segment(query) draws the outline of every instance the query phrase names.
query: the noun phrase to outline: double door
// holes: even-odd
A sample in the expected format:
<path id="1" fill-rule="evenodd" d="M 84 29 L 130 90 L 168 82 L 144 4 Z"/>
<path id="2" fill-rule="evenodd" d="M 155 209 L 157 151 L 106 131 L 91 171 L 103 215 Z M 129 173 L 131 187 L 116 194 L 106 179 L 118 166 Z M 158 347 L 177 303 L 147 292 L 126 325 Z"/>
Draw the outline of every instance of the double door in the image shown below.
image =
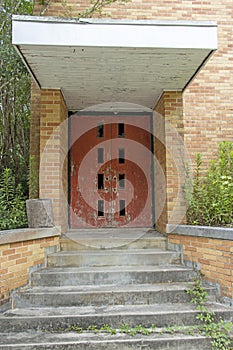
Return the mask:
<path id="1" fill-rule="evenodd" d="M 130 227 L 151 226 L 152 222 L 151 173 L 151 157 L 150 116 L 111 116 L 73 115 L 71 119 L 71 169 L 70 192 L 70 224 L 71 228 L 92 227 L 109 227 L 126 226 Z"/>

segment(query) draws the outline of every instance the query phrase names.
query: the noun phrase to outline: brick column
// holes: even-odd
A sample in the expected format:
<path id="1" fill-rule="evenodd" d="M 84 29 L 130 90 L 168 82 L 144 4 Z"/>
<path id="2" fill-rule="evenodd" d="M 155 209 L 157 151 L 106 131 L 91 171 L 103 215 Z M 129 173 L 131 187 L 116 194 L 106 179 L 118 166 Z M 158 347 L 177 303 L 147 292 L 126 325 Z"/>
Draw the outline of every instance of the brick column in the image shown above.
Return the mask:
<path id="1" fill-rule="evenodd" d="M 164 100 L 162 95 L 157 105 L 153 114 L 153 121 L 154 129 L 153 133 L 154 137 L 154 177 L 155 207 L 155 219 L 156 229 L 162 232 L 166 232 L 167 216 L 167 203 L 166 180 L 166 158 L 165 135 Z"/>
<path id="2" fill-rule="evenodd" d="M 55 225 L 60 225 L 62 229 L 62 233 L 66 231 L 68 223 L 67 210 L 68 212 L 68 196 L 67 192 L 68 182 L 67 166 L 68 144 L 68 114 L 64 99 L 60 90 L 45 90 L 41 90 L 41 120 L 40 143 L 40 181 L 39 186 L 40 194 L 40 198 L 48 198 L 52 199 L 53 206 L 54 222 Z"/>
<path id="3" fill-rule="evenodd" d="M 154 121 L 154 132 L 156 141 L 155 144 L 155 157 L 158 161 L 157 164 L 160 164 L 160 174 L 158 174 L 158 167 L 155 166 L 155 209 L 159 210 L 156 215 L 156 226 L 159 231 L 166 232 L 166 223 L 180 224 L 184 222 L 186 209 L 184 197 L 184 192 L 183 188 L 185 181 L 185 174 L 186 154 L 183 140 L 184 138 L 183 113 L 183 103 L 182 92 L 172 91 L 170 92 L 164 92 L 155 108 Z M 163 173 L 164 181 L 161 177 L 161 169 Z M 161 209 L 161 200 L 164 206 Z"/>

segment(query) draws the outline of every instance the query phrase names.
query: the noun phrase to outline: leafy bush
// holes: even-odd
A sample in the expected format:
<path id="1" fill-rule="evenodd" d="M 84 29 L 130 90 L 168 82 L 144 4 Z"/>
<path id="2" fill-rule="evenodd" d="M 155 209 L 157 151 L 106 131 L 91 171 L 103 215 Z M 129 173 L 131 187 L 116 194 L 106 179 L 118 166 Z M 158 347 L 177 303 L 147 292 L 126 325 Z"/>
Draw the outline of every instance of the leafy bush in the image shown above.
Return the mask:
<path id="1" fill-rule="evenodd" d="M 186 197 L 188 206 L 187 215 L 187 223 L 194 225 L 223 226 L 233 227 L 233 143 L 225 141 L 221 143 L 220 142 L 218 160 L 211 160 L 205 175 L 201 175 L 202 170 L 201 168 L 202 162 L 201 155 L 197 153 L 195 174 L 192 180 L 188 171 L 187 178 L 185 189 Z"/>
<path id="2" fill-rule="evenodd" d="M 16 188 L 15 183 L 15 179 L 10 168 L 6 168 L 2 174 L 0 178 L 0 230 L 9 229 L 19 228 L 27 226 L 27 219 L 25 201 L 25 196 L 24 198 L 21 183 Z"/>

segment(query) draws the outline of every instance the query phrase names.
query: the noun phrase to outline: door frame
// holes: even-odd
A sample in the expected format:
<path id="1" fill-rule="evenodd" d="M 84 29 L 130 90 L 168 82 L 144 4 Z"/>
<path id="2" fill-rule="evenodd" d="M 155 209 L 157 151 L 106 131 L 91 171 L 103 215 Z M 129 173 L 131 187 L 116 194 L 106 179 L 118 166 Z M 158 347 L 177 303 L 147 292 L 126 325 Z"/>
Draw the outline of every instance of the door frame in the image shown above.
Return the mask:
<path id="1" fill-rule="evenodd" d="M 129 111 L 125 112 L 121 111 L 117 112 L 113 111 L 96 111 L 90 110 L 92 111 L 81 111 L 75 112 L 69 111 L 68 114 L 68 226 L 70 229 L 71 222 L 70 218 L 71 192 L 71 146 L 72 148 L 71 141 L 71 117 L 74 115 L 79 116 L 97 116 L 95 117 L 104 116 L 123 116 L 121 117 L 133 116 L 137 117 L 144 116 L 148 116 L 150 119 L 150 158 L 151 156 L 150 163 L 150 169 L 151 197 L 151 201 L 152 209 L 151 207 L 152 228 L 155 228 L 156 224 L 155 219 L 156 215 L 155 210 L 155 180 L 154 157 L 154 134 L 153 132 L 154 128 L 153 111 L 150 112 L 146 111 L 133 111 L 129 112 Z M 95 227 L 92 228 L 95 229 Z M 118 227 L 113 227 L 116 228 Z"/>

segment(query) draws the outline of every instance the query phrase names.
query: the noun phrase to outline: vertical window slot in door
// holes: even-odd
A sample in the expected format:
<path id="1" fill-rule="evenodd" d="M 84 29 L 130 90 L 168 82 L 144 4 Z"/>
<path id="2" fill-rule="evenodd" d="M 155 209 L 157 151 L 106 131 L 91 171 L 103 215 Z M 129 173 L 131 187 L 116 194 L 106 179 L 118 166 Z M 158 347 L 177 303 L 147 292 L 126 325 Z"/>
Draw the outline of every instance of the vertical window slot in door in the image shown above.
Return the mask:
<path id="1" fill-rule="evenodd" d="M 120 200 L 120 216 L 125 216 L 125 200 Z"/>
<path id="2" fill-rule="evenodd" d="M 102 200 L 98 200 L 98 217 L 103 217 L 104 215 L 104 201 Z"/>
<path id="3" fill-rule="evenodd" d="M 98 174 L 98 190 L 104 189 L 104 174 Z"/>
<path id="4" fill-rule="evenodd" d="M 98 148 L 98 162 L 99 164 L 104 163 L 104 149 L 102 148 Z"/>
<path id="5" fill-rule="evenodd" d="M 121 164 L 125 163 L 125 155 L 124 148 L 119 148 L 119 163 Z"/>
<path id="6" fill-rule="evenodd" d="M 97 129 L 97 134 L 99 138 L 105 137 L 104 136 L 104 125 L 101 123 L 99 123 Z"/>
<path id="7" fill-rule="evenodd" d="M 119 123 L 118 126 L 118 137 L 122 137 L 123 139 L 124 135 L 124 131 L 125 127 L 124 129 L 124 123 Z"/>
<path id="8" fill-rule="evenodd" d="M 119 187 L 120 189 L 124 189 L 125 187 L 125 174 L 119 174 Z"/>

